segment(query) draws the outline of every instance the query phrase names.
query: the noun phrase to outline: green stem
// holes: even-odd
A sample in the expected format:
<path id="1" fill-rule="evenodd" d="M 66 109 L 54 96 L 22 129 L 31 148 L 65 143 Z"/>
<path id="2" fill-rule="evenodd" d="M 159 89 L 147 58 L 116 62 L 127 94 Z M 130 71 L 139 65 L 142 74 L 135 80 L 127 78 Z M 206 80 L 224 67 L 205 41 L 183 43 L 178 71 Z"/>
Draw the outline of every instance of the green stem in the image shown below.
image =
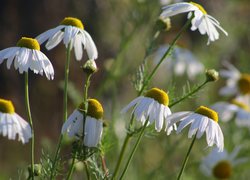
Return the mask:
<path id="1" fill-rule="evenodd" d="M 139 95 L 141 95 L 154 75 L 161 64 L 164 60 L 165 59 L 170 55 L 177 41 L 180 37 L 184 30 L 186 30 L 194 16 L 194 14 L 192 14 L 192 16 L 185 24 L 178 33 L 176 37 L 174 39 L 170 45 L 168 49 L 164 54 L 157 65 L 154 68 L 147 78 L 143 84 L 142 88 L 139 93 Z"/>
<path id="2" fill-rule="evenodd" d="M 149 120 L 149 118 L 148 118 L 145 123 L 142 130 L 141 131 L 137 140 L 132 151 L 130 155 L 123 171 L 121 175 L 120 180 L 123 179 L 124 176 L 127 171 L 127 170 L 134 155 L 136 150 L 137 150 L 139 144 L 142 138 L 144 133 Z"/>
<path id="3" fill-rule="evenodd" d="M 67 94 L 68 88 L 69 70 L 70 60 L 71 52 L 70 48 L 71 44 L 70 42 L 67 48 L 66 55 L 65 73 L 64 86 L 63 104 L 63 121 L 64 123 L 67 119 L 67 102 L 68 98 Z M 54 179 L 54 173 L 55 169 L 58 159 L 59 154 L 61 149 L 61 146 L 63 138 L 63 134 L 60 134 L 59 141 L 57 145 L 56 151 L 52 166 L 50 177 L 50 179 Z"/>
<path id="4" fill-rule="evenodd" d="M 185 158 L 182 165 L 181 169 L 177 178 L 177 180 L 180 180 L 184 170 L 186 166 L 187 162 L 189 158 L 189 156 L 193 146 L 196 139 L 196 137 L 197 133 L 196 133 L 191 143 Z"/>
<path id="5" fill-rule="evenodd" d="M 115 179 L 119 169 L 122 161 L 124 157 L 125 153 L 125 150 L 131 137 L 132 136 L 129 136 L 127 135 L 124 141 L 120 154 L 119 158 L 117 162 L 116 166 L 112 179 Z"/>
<path id="6" fill-rule="evenodd" d="M 74 152 L 73 156 L 72 161 L 71 163 L 69 172 L 66 179 L 67 180 L 71 179 L 72 174 L 73 174 L 76 157 L 76 155 Z"/>
<path id="7" fill-rule="evenodd" d="M 186 23 L 178 33 L 170 45 L 170 46 L 166 52 L 164 54 L 157 65 L 155 67 L 151 73 L 145 81 L 139 93 L 138 92 L 138 96 L 142 95 L 143 92 L 149 82 L 152 78 L 162 62 L 163 62 L 163 60 L 169 56 L 174 46 L 184 30 L 187 28 L 194 16 L 194 14 L 192 14 L 192 16 Z M 129 133 L 127 133 L 126 137 L 123 144 L 121 152 L 119 156 L 118 161 L 116 166 L 115 171 L 112 178 L 113 179 L 115 178 L 118 172 L 122 161 L 124 156 L 125 151 L 127 147 L 129 139 L 131 138 L 131 134 Z M 158 36 L 159 36 L 159 32 L 156 32 L 152 41 L 151 44 L 154 43 Z M 134 117 L 133 115 L 130 120 L 129 130 L 130 130 L 133 123 Z M 151 51 L 147 49 L 146 54 L 147 54 Z M 144 57 L 143 63 L 145 63 L 145 58 L 147 57 Z M 150 45 L 149 48 L 152 48 L 153 45 Z"/>
<path id="8" fill-rule="evenodd" d="M 204 82 L 195 89 L 192 91 L 188 93 L 184 96 L 176 101 L 170 104 L 169 107 L 170 108 L 175 105 L 182 101 L 190 96 L 194 94 L 202 88 L 205 84 L 209 82 L 210 81 L 205 80 L 207 81 Z"/>
<path id="9" fill-rule="evenodd" d="M 84 142 L 85 132 L 85 125 L 87 113 L 88 105 L 88 91 L 90 84 L 90 82 L 91 74 L 89 74 L 88 73 L 87 78 L 85 85 L 83 99 L 84 104 L 83 119 L 83 140 Z M 87 163 L 84 161 L 85 169 L 87 177 L 88 180 L 90 179 L 90 175 Z M 83 141 L 84 160 L 86 159 L 86 158 L 87 150 L 88 150 L 85 146 Z"/>
<path id="10" fill-rule="evenodd" d="M 87 177 L 88 180 L 91 180 L 90 172 L 89 171 L 88 166 L 86 161 L 84 161 L 84 165 Z"/>
<path id="11" fill-rule="evenodd" d="M 88 91 L 90 84 L 90 82 L 91 74 L 88 74 L 87 78 L 84 88 L 83 100 L 84 106 L 83 108 L 85 109 L 81 110 L 82 114 L 83 112 L 83 141 L 84 139 L 84 134 L 86 115 L 88 103 L 87 101 L 88 97 Z M 71 177 L 74 170 L 74 164 L 76 159 L 76 155 L 77 151 L 76 150 L 73 154 L 72 162 L 70 168 L 69 173 L 68 171 L 67 179 L 65 180 L 69 180 Z M 84 150 L 84 157 L 86 153 L 86 149 L 85 146 L 83 146 Z M 89 172 L 86 171 L 87 175 Z M 87 166 L 86 163 L 85 166 Z M 86 170 L 88 169 L 86 168 L 85 168 Z"/>
<path id="12" fill-rule="evenodd" d="M 33 180 L 34 178 L 34 131 L 32 119 L 31 114 L 29 100 L 29 95 L 28 78 L 28 72 L 25 72 L 25 105 L 28 117 L 29 122 L 31 127 L 31 131 L 32 135 L 31 140 L 31 179 Z"/>
<path id="13" fill-rule="evenodd" d="M 64 94 L 63 109 L 63 121 L 64 123 L 67 119 L 67 111 L 68 95 L 68 84 L 69 74 L 70 58 L 71 51 L 70 48 L 71 44 L 70 42 L 67 48 L 66 56 L 67 56 L 65 67 L 65 73 L 64 88 Z"/>

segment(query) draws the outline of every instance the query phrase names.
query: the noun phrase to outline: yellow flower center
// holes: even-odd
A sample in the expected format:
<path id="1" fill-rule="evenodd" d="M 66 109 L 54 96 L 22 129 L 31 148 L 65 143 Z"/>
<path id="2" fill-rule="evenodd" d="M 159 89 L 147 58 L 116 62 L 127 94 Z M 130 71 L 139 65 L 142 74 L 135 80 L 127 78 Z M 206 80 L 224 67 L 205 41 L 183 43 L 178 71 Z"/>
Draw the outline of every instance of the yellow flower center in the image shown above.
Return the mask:
<path id="1" fill-rule="evenodd" d="M 0 112 L 4 113 L 13 114 L 15 111 L 14 107 L 11 101 L 2 99 L 0 99 Z"/>
<path id="2" fill-rule="evenodd" d="M 203 7 L 199 4 L 192 2 L 189 3 L 195 6 L 199 8 L 198 9 L 204 14 L 208 14 L 207 13 Z"/>
<path id="3" fill-rule="evenodd" d="M 151 98 L 152 98 L 157 101 L 161 104 L 166 105 L 164 106 L 168 106 L 169 102 L 169 98 L 166 92 L 160 89 L 156 88 L 154 88 L 150 89 L 150 90 L 146 92 L 145 96 Z"/>
<path id="4" fill-rule="evenodd" d="M 238 106 L 239 107 L 247 111 L 250 111 L 250 110 L 249 106 L 245 104 L 234 99 L 230 101 L 232 102 L 231 103 Z"/>
<path id="5" fill-rule="evenodd" d="M 98 119 L 102 119 L 104 111 L 102 106 L 99 101 L 98 101 L 95 99 L 88 99 L 88 106 L 87 115 L 88 115 L 94 118 Z"/>
<path id="6" fill-rule="evenodd" d="M 226 179 L 230 178 L 230 177 L 232 173 L 232 167 L 230 163 L 231 162 L 229 162 L 225 160 L 218 162 L 214 168 L 213 169 L 213 173 L 214 177 L 218 178 L 219 179 Z"/>
<path id="7" fill-rule="evenodd" d="M 238 79 L 238 84 L 239 90 L 240 90 L 242 94 L 250 94 L 250 75 L 248 74 L 242 74 L 239 80 Z"/>
<path id="8" fill-rule="evenodd" d="M 69 17 L 65 17 L 63 21 L 61 23 L 62 25 L 73 26 L 77 27 L 83 30 L 84 28 L 83 24 L 82 24 L 81 20 L 77 19 L 78 18 Z"/>
<path id="9" fill-rule="evenodd" d="M 23 47 L 31 49 L 40 50 L 40 46 L 37 40 L 32 38 L 23 37 L 17 42 L 17 46 L 22 47 Z"/>
<path id="10" fill-rule="evenodd" d="M 196 109 L 195 113 L 196 113 L 206 116 L 211 119 L 215 121 L 216 122 L 218 122 L 218 116 L 217 112 L 216 112 L 213 110 L 209 108 L 204 106 L 200 106 L 200 107 Z"/>

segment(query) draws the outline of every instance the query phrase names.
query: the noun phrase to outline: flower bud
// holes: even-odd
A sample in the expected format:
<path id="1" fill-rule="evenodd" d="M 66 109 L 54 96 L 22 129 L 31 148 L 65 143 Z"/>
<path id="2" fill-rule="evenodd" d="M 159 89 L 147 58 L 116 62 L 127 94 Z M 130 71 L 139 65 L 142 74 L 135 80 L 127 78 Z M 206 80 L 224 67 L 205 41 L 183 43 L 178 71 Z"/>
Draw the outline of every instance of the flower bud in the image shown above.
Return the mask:
<path id="1" fill-rule="evenodd" d="M 212 69 L 208 69 L 210 70 L 206 70 L 206 77 L 208 82 L 217 81 L 219 78 L 219 74 L 216 70 Z"/>
<path id="2" fill-rule="evenodd" d="M 82 68 L 83 68 L 83 70 L 86 74 L 90 75 L 96 72 L 98 69 L 94 60 L 88 60 L 84 65 Z"/>
<path id="3" fill-rule="evenodd" d="M 171 22 L 170 18 L 167 18 L 159 17 L 157 21 L 156 22 L 156 28 L 160 31 L 166 31 L 170 30 L 171 26 Z"/>
<path id="4" fill-rule="evenodd" d="M 34 164 L 34 176 L 40 176 L 42 172 L 42 165 L 40 164 Z M 31 166 L 28 167 L 29 177 L 32 177 L 32 173 Z"/>

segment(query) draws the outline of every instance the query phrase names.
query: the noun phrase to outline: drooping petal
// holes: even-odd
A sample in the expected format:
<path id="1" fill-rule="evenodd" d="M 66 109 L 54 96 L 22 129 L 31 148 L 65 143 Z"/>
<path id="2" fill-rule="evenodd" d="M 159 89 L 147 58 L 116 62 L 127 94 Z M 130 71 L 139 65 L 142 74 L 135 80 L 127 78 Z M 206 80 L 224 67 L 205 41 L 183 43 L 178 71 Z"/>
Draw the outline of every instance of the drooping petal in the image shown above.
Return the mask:
<path id="1" fill-rule="evenodd" d="M 188 12 L 198 10 L 198 7 L 195 6 L 189 3 L 182 2 L 184 3 L 178 3 L 166 6 L 162 8 L 163 10 L 163 11 L 160 16 L 164 18 L 173 16 L 181 13 L 185 13 Z"/>
<path id="2" fill-rule="evenodd" d="M 63 28 L 65 27 L 61 25 L 59 26 L 58 26 L 52 29 L 46 31 L 35 38 L 39 43 L 40 44 L 44 43 L 46 41 L 50 38 L 52 37 L 59 31 Z"/>
<path id="3" fill-rule="evenodd" d="M 84 46 L 87 52 L 89 59 L 93 59 L 94 60 L 98 58 L 98 54 L 96 46 L 94 42 L 88 32 L 87 32 L 83 30 L 84 36 L 85 34 L 86 44 L 85 42 Z"/>

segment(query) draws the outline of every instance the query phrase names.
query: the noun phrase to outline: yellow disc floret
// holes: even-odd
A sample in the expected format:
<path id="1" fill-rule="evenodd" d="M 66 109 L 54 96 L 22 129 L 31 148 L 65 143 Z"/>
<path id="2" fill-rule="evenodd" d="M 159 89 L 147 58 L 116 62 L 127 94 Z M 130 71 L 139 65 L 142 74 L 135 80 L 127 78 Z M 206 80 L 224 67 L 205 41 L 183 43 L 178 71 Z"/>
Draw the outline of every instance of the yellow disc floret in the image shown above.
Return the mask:
<path id="1" fill-rule="evenodd" d="M 203 7 L 199 4 L 192 2 L 189 3 L 191 4 L 199 8 L 199 9 L 203 14 L 207 14 L 207 13 Z"/>
<path id="2" fill-rule="evenodd" d="M 206 116 L 211 119 L 215 121 L 216 122 L 218 122 L 218 113 L 213 110 L 209 108 L 204 106 L 200 106 L 200 107 L 196 109 L 195 113 L 196 113 Z"/>
<path id="3" fill-rule="evenodd" d="M 214 177 L 218 178 L 219 179 L 229 179 L 232 173 L 232 167 L 230 163 L 231 162 L 229 162 L 225 160 L 218 162 L 213 169 L 213 173 Z"/>
<path id="4" fill-rule="evenodd" d="M 239 107 L 247 111 L 250 111 L 250 110 L 249 106 L 245 104 L 234 99 L 230 101 L 232 102 L 231 103 L 238 106 Z"/>
<path id="5" fill-rule="evenodd" d="M 4 113 L 13 114 L 15 111 L 14 107 L 11 101 L 2 99 L 0 99 L 0 112 Z"/>
<path id="6" fill-rule="evenodd" d="M 145 95 L 147 97 L 152 98 L 157 101 L 161 104 L 166 105 L 164 106 L 168 106 L 169 102 L 169 98 L 166 92 L 160 89 L 156 88 L 151 88 L 153 89 L 148 90 Z"/>
<path id="7" fill-rule="evenodd" d="M 65 17 L 63 21 L 61 23 L 62 25 L 73 26 L 77 27 L 83 30 L 84 28 L 83 24 L 82 24 L 81 20 L 77 19 L 78 18 L 69 17 Z"/>
<path id="8" fill-rule="evenodd" d="M 17 46 L 22 47 L 23 47 L 36 50 L 40 50 L 40 46 L 37 40 L 32 38 L 23 37 L 17 42 Z"/>
<path id="9" fill-rule="evenodd" d="M 239 80 L 238 81 L 238 85 L 239 89 L 242 94 L 250 94 L 250 75 L 248 74 L 242 74 Z"/>
<path id="10" fill-rule="evenodd" d="M 102 119 L 103 117 L 103 115 L 104 111 L 102 106 L 99 101 L 98 101 L 95 99 L 88 99 L 88 106 L 87 115 L 97 119 Z"/>

